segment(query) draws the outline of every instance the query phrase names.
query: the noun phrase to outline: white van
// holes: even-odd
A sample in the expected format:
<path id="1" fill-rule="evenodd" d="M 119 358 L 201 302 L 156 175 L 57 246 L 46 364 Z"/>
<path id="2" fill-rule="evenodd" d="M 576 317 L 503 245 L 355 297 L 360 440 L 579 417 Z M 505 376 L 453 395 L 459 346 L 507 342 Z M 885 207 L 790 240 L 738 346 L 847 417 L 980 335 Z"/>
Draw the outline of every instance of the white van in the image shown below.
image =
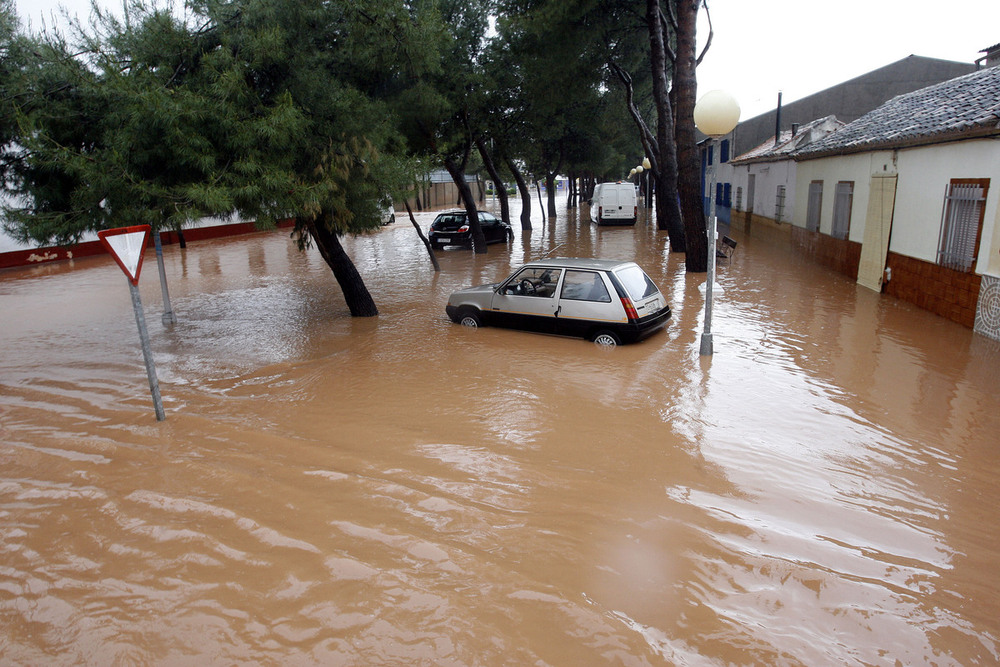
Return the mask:
<path id="1" fill-rule="evenodd" d="M 637 217 L 637 198 L 635 188 L 630 182 L 609 182 L 596 185 L 591 200 L 589 200 L 591 220 L 599 225 L 634 225 Z"/>

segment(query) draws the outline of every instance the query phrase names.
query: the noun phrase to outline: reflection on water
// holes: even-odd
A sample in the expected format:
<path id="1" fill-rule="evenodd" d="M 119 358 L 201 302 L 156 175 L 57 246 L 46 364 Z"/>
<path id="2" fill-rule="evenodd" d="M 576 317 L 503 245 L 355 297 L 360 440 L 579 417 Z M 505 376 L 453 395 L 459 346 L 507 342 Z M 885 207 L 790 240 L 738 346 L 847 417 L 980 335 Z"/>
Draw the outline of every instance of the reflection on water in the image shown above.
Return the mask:
<path id="1" fill-rule="evenodd" d="M 633 229 L 596 229 L 583 211 L 564 211 L 484 256 L 458 250 L 439 253 L 442 271 L 435 273 L 410 223 L 403 221 L 345 244 L 382 311 L 378 318 L 353 320 L 329 271 L 315 251 L 300 255 L 284 231 L 164 249 L 177 325 L 162 326 L 156 272 L 148 269 L 140 284 L 168 420 L 155 422 L 124 277 L 108 257 L 0 273 L 3 355 L 0 361 L 0 661 L 6 664 L 283 664 L 968 665 L 1000 662 L 998 458 L 1000 346 L 955 324 L 855 286 L 794 254 L 780 236 L 739 236 L 737 254 L 719 267 L 720 294 L 713 315 L 715 356 L 699 358 L 703 276 L 687 275 L 664 234 L 643 223 Z M 640 344 L 607 351 L 582 341 L 452 325 L 443 314 L 448 293 L 462 286 L 499 280 L 524 261 L 554 255 L 635 258 L 668 295 L 675 315 L 665 331 Z"/>

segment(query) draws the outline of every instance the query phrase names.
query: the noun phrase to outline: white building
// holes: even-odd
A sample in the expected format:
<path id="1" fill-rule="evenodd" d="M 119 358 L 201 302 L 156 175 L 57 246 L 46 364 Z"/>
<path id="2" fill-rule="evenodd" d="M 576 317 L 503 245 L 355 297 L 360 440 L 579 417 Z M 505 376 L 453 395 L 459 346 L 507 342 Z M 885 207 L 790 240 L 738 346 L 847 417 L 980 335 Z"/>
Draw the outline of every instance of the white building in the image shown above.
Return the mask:
<path id="1" fill-rule="evenodd" d="M 859 284 L 905 300 L 1000 340 L 1000 67 L 991 67 L 907 94 L 900 95 L 834 133 L 794 152 L 796 179 L 792 224 L 792 241 L 820 261 L 857 280 Z"/>

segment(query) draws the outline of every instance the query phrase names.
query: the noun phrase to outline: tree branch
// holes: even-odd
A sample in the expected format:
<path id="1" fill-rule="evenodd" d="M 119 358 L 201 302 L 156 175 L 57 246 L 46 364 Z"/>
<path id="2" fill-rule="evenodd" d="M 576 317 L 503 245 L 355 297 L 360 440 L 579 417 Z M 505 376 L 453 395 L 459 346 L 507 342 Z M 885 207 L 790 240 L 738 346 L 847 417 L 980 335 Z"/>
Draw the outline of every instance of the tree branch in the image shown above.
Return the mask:
<path id="1" fill-rule="evenodd" d="M 613 61 L 609 60 L 608 64 L 610 69 L 622 82 L 625 87 L 629 111 L 640 130 L 640 136 L 645 152 L 655 164 L 659 157 L 659 147 L 656 139 L 641 116 L 634 102 L 632 79 L 629 73 L 623 69 Z"/>
<path id="2" fill-rule="evenodd" d="M 705 10 L 708 21 L 709 29 L 708 37 L 705 45 L 701 53 L 697 58 L 694 65 L 700 65 L 711 45 L 713 37 L 713 30 L 710 12 L 708 7 L 707 0 L 702 0 L 702 4 Z"/>

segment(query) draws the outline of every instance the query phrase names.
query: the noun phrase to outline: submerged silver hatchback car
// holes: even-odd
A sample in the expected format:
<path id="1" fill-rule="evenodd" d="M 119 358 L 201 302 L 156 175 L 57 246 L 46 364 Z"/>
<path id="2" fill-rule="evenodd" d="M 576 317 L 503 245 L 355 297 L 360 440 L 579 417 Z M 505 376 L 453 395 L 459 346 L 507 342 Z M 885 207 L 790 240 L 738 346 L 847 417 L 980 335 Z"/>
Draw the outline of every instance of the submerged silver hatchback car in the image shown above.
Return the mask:
<path id="1" fill-rule="evenodd" d="M 529 262 L 518 269 L 502 282 L 464 289 L 451 294 L 445 311 L 453 322 L 473 327 L 489 325 L 584 338 L 608 346 L 640 340 L 663 328 L 671 316 L 671 310 L 658 288 L 636 263 L 624 261 L 572 258 L 556 258 Z"/>

